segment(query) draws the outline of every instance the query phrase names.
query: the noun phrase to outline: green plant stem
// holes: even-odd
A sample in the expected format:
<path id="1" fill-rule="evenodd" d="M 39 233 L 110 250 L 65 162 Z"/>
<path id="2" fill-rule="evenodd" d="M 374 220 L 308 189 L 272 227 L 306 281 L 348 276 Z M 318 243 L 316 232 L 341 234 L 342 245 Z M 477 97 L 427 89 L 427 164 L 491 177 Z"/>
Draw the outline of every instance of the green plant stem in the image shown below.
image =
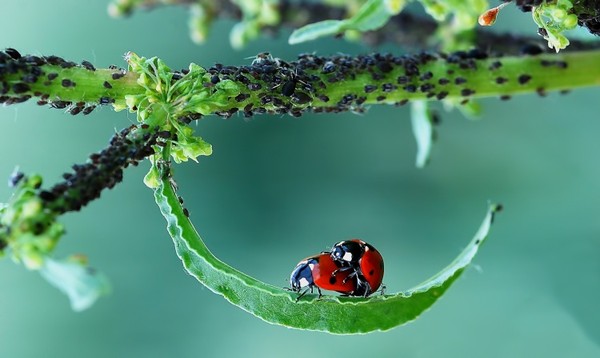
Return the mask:
<path id="1" fill-rule="evenodd" d="M 555 55 L 551 54 L 478 59 L 476 54 L 461 53 L 425 56 L 420 55 L 399 57 L 378 54 L 354 57 L 341 55 L 329 57 L 305 56 L 287 64 L 280 59 L 266 58 L 247 66 L 228 66 L 208 69 L 210 75 L 199 75 L 199 83 L 210 87 L 211 75 L 228 82 L 227 91 L 240 95 L 225 95 L 214 89 L 208 92 L 202 87 L 203 114 L 215 113 L 227 117 L 240 110 L 249 116 L 255 113 L 288 113 L 298 115 L 307 110 L 318 112 L 337 112 L 362 109 L 364 105 L 381 104 L 403 104 L 410 100 L 431 100 L 444 98 L 466 100 L 471 98 L 508 96 L 527 93 L 541 93 L 600 85 L 600 51 L 583 51 Z M 101 103 L 109 97 L 117 108 L 124 108 L 125 96 L 148 94 L 147 90 L 138 84 L 138 74 L 131 72 L 116 80 L 112 80 L 112 70 L 90 71 L 82 67 L 63 68 L 47 65 L 39 66 L 43 73 L 32 83 L 24 83 L 23 78 L 35 67 L 29 64 L 15 73 L 0 73 L 0 82 L 4 83 L 5 95 L 0 98 L 5 102 L 20 102 L 34 95 L 48 100 L 93 103 Z M 62 82 L 66 79 L 76 83 L 76 87 L 65 87 Z M 50 81 L 46 78 L 49 73 L 58 73 L 58 77 Z M 292 81 L 293 91 L 284 92 Z M 103 84 L 110 81 L 112 89 L 107 89 Z M 178 81 L 174 79 L 165 86 L 175 85 Z M 330 63 L 333 70 L 323 70 Z M 213 96 L 219 100 L 210 101 Z"/>

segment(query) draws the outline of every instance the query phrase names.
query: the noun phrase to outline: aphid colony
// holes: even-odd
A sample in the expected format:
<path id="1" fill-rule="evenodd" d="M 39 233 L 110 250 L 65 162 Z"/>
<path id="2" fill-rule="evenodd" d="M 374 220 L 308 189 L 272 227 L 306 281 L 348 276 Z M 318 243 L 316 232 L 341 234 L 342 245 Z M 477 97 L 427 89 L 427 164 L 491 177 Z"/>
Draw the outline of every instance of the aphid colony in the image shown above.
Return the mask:
<path id="1" fill-rule="evenodd" d="M 78 84 L 72 79 L 63 77 L 58 72 L 62 69 L 80 68 L 94 73 L 97 69 L 88 61 L 82 61 L 79 65 L 73 62 L 54 55 L 48 56 L 21 55 L 16 49 L 8 48 L 0 52 L 0 76 L 20 75 L 19 76 L 8 81 L 4 80 L 0 83 L 0 103 L 9 104 L 21 103 L 30 99 L 34 96 L 39 98 L 37 105 L 45 105 L 49 104 L 51 108 L 62 109 L 73 115 L 81 113 L 88 115 L 95 109 L 98 104 L 103 105 L 114 103 L 114 98 L 104 96 L 99 98 L 96 103 L 83 101 L 75 102 L 62 100 L 57 97 L 52 99 L 48 93 L 32 89 L 34 84 L 41 84 L 46 87 L 51 86 L 56 79 L 64 89 L 75 89 Z M 112 74 L 112 80 L 117 80 L 126 74 L 125 70 L 114 67 L 110 70 L 118 70 Z M 103 85 L 104 89 L 111 89 L 112 85 L 108 81 L 104 81 Z M 46 71 L 51 68 L 42 66 L 56 66 L 50 71 Z M 11 89 L 15 95 L 10 94 Z M 17 77 L 19 81 L 15 82 Z"/>
<path id="2" fill-rule="evenodd" d="M 150 129 L 148 125 L 144 124 L 140 126 L 131 126 L 122 130 L 113 136 L 108 147 L 97 153 L 90 154 L 88 163 L 82 164 L 76 164 L 72 166 L 73 172 L 63 174 L 64 181 L 57 184 L 48 190 L 40 190 L 39 196 L 46 206 L 57 212 L 77 211 L 94 199 L 99 197 L 103 189 L 113 187 L 123 179 L 123 169 L 131 165 L 137 166 L 141 160 L 154 153 L 153 145 L 158 144 L 158 138 L 164 138 L 165 134 L 171 136 L 169 132 L 157 132 Z"/>
<path id="3" fill-rule="evenodd" d="M 468 78 L 469 73 L 485 69 L 496 77 L 491 82 L 501 86 L 508 82 L 531 86 L 530 80 L 534 80 L 530 74 L 521 73 L 514 77 L 502 70 L 502 57 L 493 57 L 486 51 L 475 48 L 469 51 L 458 51 L 451 53 L 422 53 L 398 56 L 380 53 L 352 56 L 340 54 L 332 56 L 319 56 L 308 53 L 300 54 L 295 61 L 286 62 L 267 53 L 258 54 L 250 65 L 228 66 L 218 63 L 208 68 L 209 80 L 202 84 L 208 88 L 214 88 L 220 82 L 226 80 L 234 82 L 241 91 L 238 95 L 228 98 L 228 104 L 212 113 L 227 118 L 236 113 L 249 117 L 255 114 L 289 114 L 296 117 L 307 111 L 333 113 L 347 111 L 362 112 L 364 104 L 382 102 L 404 105 L 412 98 L 434 98 L 441 100 L 449 96 L 462 97 L 462 103 L 468 102 L 471 96 L 476 95 L 476 84 L 471 84 Z M 97 72 L 92 64 L 86 61 L 79 65 L 56 56 L 43 56 L 21 55 L 17 50 L 9 48 L 0 52 L 0 103 L 8 104 L 19 103 L 34 97 L 39 97 L 38 104 L 66 110 L 72 114 L 88 114 L 98 105 L 108 105 L 115 102 L 114 93 L 123 89 L 117 87 L 120 79 L 126 76 L 127 71 L 110 65 L 111 74 L 107 80 L 105 71 L 98 75 L 98 97 L 89 102 L 74 102 L 61 99 L 60 94 L 50 98 L 49 92 L 56 91 L 55 80 L 64 91 L 72 96 L 82 83 L 64 75 L 61 70 Z M 543 59 L 539 62 L 542 67 L 568 68 L 565 61 Z M 174 84 L 188 74 L 187 70 L 173 71 L 170 84 Z M 197 113 L 187 113 L 179 119 L 186 123 L 201 116 Z M 542 52 L 538 47 L 531 47 L 522 56 L 534 56 Z M 545 89 L 540 87 L 537 93 L 545 93 Z M 438 62 L 442 67 L 431 65 Z"/>
<path id="4" fill-rule="evenodd" d="M 322 296 L 321 289 L 336 291 L 347 296 L 359 296 L 366 297 L 379 290 L 382 283 L 384 272 L 384 263 L 381 254 L 371 245 L 359 239 L 353 239 L 339 242 L 333 246 L 329 252 L 323 252 L 300 261 L 291 274 L 290 279 L 291 290 L 299 293 L 297 300 L 316 287 L 320 297 Z"/>

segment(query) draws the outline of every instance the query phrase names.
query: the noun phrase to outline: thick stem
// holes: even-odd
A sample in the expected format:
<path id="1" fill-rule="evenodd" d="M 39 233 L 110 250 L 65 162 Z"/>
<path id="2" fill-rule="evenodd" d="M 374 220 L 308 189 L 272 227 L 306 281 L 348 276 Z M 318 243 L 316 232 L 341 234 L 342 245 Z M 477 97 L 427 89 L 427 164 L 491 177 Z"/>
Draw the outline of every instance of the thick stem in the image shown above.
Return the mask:
<path id="1" fill-rule="evenodd" d="M 137 75 L 129 73 L 122 69 L 95 69 L 91 63 L 85 61 L 80 64 L 65 60 L 57 56 L 46 56 L 42 57 L 30 55 L 22 56 L 15 49 L 7 49 L 0 53 L 0 103 L 10 104 L 23 102 L 33 97 L 38 97 L 38 104 L 43 105 L 49 104 L 52 108 L 66 109 L 72 114 L 84 113 L 88 114 L 98 105 L 115 104 L 125 106 L 125 95 L 143 93 L 143 89 L 136 83 Z"/>
<path id="2" fill-rule="evenodd" d="M 212 113 L 227 117 L 240 110 L 247 116 L 257 113 L 289 113 L 297 117 L 307 111 L 322 112 L 361 111 L 367 104 L 403 104 L 411 100 L 431 100 L 449 98 L 465 101 L 475 97 L 497 97 L 536 92 L 542 95 L 550 91 L 600 85 L 600 51 L 590 51 L 532 56 L 491 57 L 479 51 L 445 54 L 426 54 L 395 56 L 388 54 L 376 54 L 352 57 L 344 55 L 325 57 L 306 54 L 289 63 L 265 54 L 259 56 L 248 66 L 229 66 L 217 65 L 191 79 L 192 74 L 174 73 L 168 83 L 160 85 L 161 91 L 182 81 L 195 82 L 195 87 L 189 87 L 190 94 L 178 87 L 177 96 L 188 99 L 179 104 L 184 106 L 178 115 L 200 113 L 200 109 L 189 105 L 196 96 L 203 104 L 201 114 Z M 29 64 L 21 66 L 25 57 L 6 62 L 5 68 L 16 62 L 20 70 L 12 73 L 0 70 L 0 80 L 3 84 L 5 102 L 17 102 L 35 95 L 62 101 L 84 102 L 107 95 L 119 105 L 125 101 L 125 95 L 147 95 L 154 87 L 143 88 L 137 84 L 138 73 L 128 73 L 113 82 L 111 90 L 100 85 L 110 76 L 110 70 L 91 71 L 81 67 L 66 68 L 56 80 L 48 81 L 46 72 L 58 70 L 57 66 L 42 65 L 37 68 L 44 73 L 29 81 L 24 81 L 36 67 Z M 225 95 L 214 83 L 229 81 Z M 61 79 L 78 83 L 75 87 L 64 86 Z M 175 97 L 172 105 L 179 105 Z"/>

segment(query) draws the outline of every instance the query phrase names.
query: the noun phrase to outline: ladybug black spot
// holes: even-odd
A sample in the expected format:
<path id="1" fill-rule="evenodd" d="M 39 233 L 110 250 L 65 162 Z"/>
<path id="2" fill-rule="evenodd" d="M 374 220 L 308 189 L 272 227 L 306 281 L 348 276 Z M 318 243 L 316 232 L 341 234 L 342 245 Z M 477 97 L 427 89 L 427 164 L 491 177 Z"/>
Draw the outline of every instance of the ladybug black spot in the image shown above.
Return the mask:
<path id="1" fill-rule="evenodd" d="M 337 280 L 335 276 L 330 276 L 329 281 L 329 283 L 333 285 L 334 284 L 335 284 Z"/>
<path id="2" fill-rule="evenodd" d="M 373 276 L 375 272 L 373 271 L 375 270 L 371 270 L 368 272 L 369 276 Z"/>

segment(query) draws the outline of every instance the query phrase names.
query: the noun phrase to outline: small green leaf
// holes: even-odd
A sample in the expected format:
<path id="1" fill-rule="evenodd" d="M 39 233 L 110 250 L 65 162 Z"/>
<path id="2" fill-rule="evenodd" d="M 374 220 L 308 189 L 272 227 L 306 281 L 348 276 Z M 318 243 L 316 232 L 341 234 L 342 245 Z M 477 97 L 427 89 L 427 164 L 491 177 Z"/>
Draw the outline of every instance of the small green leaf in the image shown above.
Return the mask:
<path id="1" fill-rule="evenodd" d="M 365 3 L 353 17 L 344 21 L 345 22 L 344 29 L 352 29 L 362 31 L 374 30 L 384 26 L 393 14 L 390 11 L 384 0 L 370 0 L 366 3 Z"/>
<path id="2" fill-rule="evenodd" d="M 362 32 L 378 29 L 386 24 L 392 16 L 396 15 L 405 7 L 406 0 L 369 0 L 358 10 L 354 16 L 345 20 L 326 20 L 315 23 L 309 24 L 293 32 L 288 40 L 289 44 L 296 44 L 317 39 L 322 37 L 331 36 L 350 30 Z"/>
<path id="3" fill-rule="evenodd" d="M 159 187 L 160 183 L 160 176 L 158 171 L 156 167 L 153 165 L 145 176 L 143 180 L 144 184 L 149 188 L 151 189 L 155 189 Z"/>
<path id="4" fill-rule="evenodd" d="M 82 311 L 88 308 L 101 296 L 110 292 L 110 286 L 106 277 L 101 273 L 87 266 L 82 262 L 71 259 L 61 261 L 57 261 L 50 258 L 46 258 L 43 265 L 40 269 L 40 274 L 50 283 L 68 296 L 70 301 L 71 306 L 74 311 Z"/>
<path id="5" fill-rule="evenodd" d="M 479 230 L 473 239 L 458 257 L 446 268 L 428 280 L 410 290 L 390 295 L 375 295 L 369 298 L 344 297 L 327 295 L 318 300 L 317 295 L 310 295 L 296 303 L 297 294 L 275 286 L 264 283 L 237 270 L 216 258 L 208 249 L 187 217 L 168 178 L 164 175 L 161 186 L 155 192 L 155 200 L 167 222 L 167 229 L 173 240 L 176 251 L 188 273 L 212 291 L 222 296 L 231 303 L 269 323 L 299 329 L 323 331 L 336 334 L 356 334 L 388 330 L 414 320 L 437 301 L 459 276 L 472 260 L 489 231 L 495 212 L 499 210 L 499 206 L 491 205 Z"/>
<path id="6" fill-rule="evenodd" d="M 335 35 L 343 31 L 344 22 L 339 20 L 325 20 L 320 22 L 309 24 L 293 31 L 288 41 L 289 44 L 292 45 L 298 44 L 304 42 L 311 41 L 322 37 L 331 36 Z"/>
<path id="7" fill-rule="evenodd" d="M 432 145 L 434 133 L 432 119 L 432 115 L 427 103 L 424 101 L 418 100 L 420 101 L 413 101 L 411 107 L 411 116 L 413 133 L 417 142 L 417 149 L 416 166 L 419 168 L 423 168 L 428 162 Z"/>

